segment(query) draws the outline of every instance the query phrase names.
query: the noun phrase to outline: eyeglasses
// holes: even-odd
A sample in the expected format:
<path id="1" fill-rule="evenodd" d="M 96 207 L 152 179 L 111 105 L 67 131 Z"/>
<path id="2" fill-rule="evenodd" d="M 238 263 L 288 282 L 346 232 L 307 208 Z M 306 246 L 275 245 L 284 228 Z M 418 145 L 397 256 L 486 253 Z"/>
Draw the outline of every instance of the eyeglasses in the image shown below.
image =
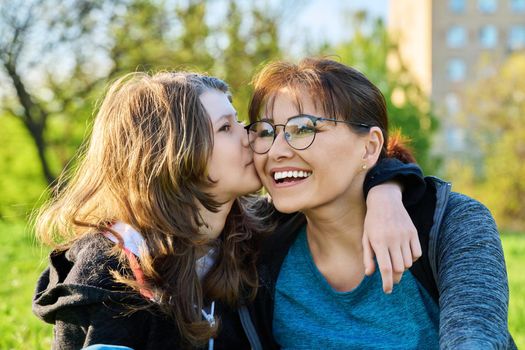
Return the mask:
<path id="1" fill-rule="evenodd" d="M 284 133 L 284 138 L 291 147 L 297 150 L 302 150 L 306 149 L 314 142 L 315 136 L 318 131 L 316 123 L 324 121 L 340 122 L 359 127 L 368 129 L 372 127 L 366 124 L 342 120 L 327 118 L 323 118 L 302 114 L 289 118 L 285 124 L 273 124 L 268 121 L 264 120 L 257 121 L 245 126 L 248 134 L 249 145 L 253 151 L 258 154 L 264 154 L 268 152 L 273 144 L 277 134 L 277 127 L 282 125 Z"/>

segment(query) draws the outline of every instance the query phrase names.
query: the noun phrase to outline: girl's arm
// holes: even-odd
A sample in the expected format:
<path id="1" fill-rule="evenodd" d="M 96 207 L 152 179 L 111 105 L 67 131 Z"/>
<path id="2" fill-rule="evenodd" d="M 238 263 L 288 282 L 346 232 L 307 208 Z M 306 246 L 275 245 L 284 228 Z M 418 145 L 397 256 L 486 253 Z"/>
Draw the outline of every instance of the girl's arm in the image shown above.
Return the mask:
<path id="1" fill-rule="evenodd" d="M 140 311 L 129 314 L 130 310 L 125 310 L 124 306 L 108 301 L 108 302 L 74 306 L 70 308 L 64 308 L 57 313 L 57 319 L 54 328 L 54 348 L 59 349 L 79 349 L 91 345 L 98 344 L 127 346 L 128 348 L 137 349 L 145 346 L 148 338 L 147 330 L 151 327 L 147 322 L 150 318 L 146 311 Z"/>
<path id="2" fill-rule="evenodd" d="M 364 185 L 364 193 L 366 198 L 367 210 L 364 226 L 363 242 L 365 271 L 367 275 L 371 275 L 375 269 L 374 255 L 376 257 L 383 281 L 383 290 L 387 293 L 391 292 L 394 284 L 398 284 L 404 271 L 412 266 L 413 262 L 421 256 L 421 248 L 416 229 L 404 206 L 418 201 L 425 191 L 426 187 L 421 170 L 416 164 L 406 164 L 396 159 L 388 158 L 382 160 L 368 172 Z"/>

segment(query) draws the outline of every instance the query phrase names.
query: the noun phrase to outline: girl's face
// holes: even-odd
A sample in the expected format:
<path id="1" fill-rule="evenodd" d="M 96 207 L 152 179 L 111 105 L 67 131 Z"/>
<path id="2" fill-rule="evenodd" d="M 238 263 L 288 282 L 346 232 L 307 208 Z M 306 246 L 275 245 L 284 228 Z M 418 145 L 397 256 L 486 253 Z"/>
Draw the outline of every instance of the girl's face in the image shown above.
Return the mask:
<path id="1" fill-rule="evenodd" d="M 218 201 L 225 202 L 231 201 L 240 196 L 255 192 L 262 186 L 254 166 L 252 153 L 249 147 L 243 124 L 237 121 L 237 113 L 226 94 L 218 90 L 210 89 L 200 95 L 200 99 L 211 119 L 214 136 L 214 145 L 212 155 L 207 166 L 210 178 L 217 182 L 209 191 L 214 195 Z"/>
<path id="2" fill-rule="evenodd" d="M 287 213 L 298 211 L 306 211 L 318 208 L 337 205 L 347 207 L 351 199 L 364 200 L 362 186 L 365 175 L 363 165 L 366 161 L 368 135 L 361 136 L 352 131 L 346 124 L 323 121 L 317 124 L 317 131 L 314 141 L 307 149 L 297 150 L 291 147 L 284 138 L 282 127 L 278 127 L 278 133 L 270 150 L 265 154 L 254 154 L 255 166 L 263 184 L 270 194 L 275 206 L 279 211 Z M 282 89 L 277 93 L 273 106 L 272 115 L 266 116 L 272 124 L 286 124 L 288 119 L 301 113 L 318 117 L 331 118 L 315 108 L 309 93 L 305 91 L 300 92 L 299 99 L 302 111 L 298 110 L 296 97 L 292 95 L 288 89 Z M 278 179 L 284 175 L 285 179 Z"/>

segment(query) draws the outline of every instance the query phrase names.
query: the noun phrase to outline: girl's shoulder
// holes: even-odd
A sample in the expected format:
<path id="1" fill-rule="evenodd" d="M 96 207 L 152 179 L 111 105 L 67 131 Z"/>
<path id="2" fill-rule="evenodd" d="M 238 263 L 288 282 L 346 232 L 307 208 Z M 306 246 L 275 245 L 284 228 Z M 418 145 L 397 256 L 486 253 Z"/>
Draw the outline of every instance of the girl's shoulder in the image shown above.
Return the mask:
<path id="1" fill-rule="evenodd" d="M 124 268 L 120 262 L 118 256 L 114 252 L 115 243 L 99 232 L 93 232 L 84 235 L 79 239 L 66 251 L 55 251 L 50 254 L 50 266 L 56 269 L 60 276 L 64 277 L 64 282 L 95 286 L 110 289 L 115 285 L 111 282 L 111 271 L 122 271 Z"/>
<path id="2" fill-rule="evenodd" d="M 49 257 L 49 267 L 40 275 L 33 300 L 33 310 L 35 314 L 46 322 L 55 323 L 55 318 L 58 313 L 74 308 L 103 303 L 125 301 L 130 304 L 134 299 L 132 294 L 125 287 L 114 280 L 112 271 L 124 271 L 118 258 L 110 253 L 114 244 L 100 233 L 89 233 L 76 240 L 68 250 L 54 250 Z"/>

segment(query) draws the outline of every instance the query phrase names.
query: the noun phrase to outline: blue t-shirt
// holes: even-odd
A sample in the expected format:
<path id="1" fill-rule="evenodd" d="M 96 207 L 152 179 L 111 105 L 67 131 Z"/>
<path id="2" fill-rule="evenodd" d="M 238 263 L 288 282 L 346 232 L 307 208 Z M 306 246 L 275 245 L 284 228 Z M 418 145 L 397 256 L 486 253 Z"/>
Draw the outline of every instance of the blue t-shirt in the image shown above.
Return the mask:
<path id="1" fill-rule="evenodd" d="M 333 289 L 315 265 L 309 249 L 306 234 L 306 227 L 303 227 L 296 240 L 290 249 L 283 263 L 276 286 L 273 325 L 273 331 L 276 341 L 285 349 L 438 349 L 439 309 L 437 305 L 409 271 L 405 272 L 400 283 L 394 287 L 393 291 L 390 295 L 383 293 L 381 276 L 378 270 L 370 277 L 365 276 L 361 283 L 350 292 L 339 292 Z"/>

